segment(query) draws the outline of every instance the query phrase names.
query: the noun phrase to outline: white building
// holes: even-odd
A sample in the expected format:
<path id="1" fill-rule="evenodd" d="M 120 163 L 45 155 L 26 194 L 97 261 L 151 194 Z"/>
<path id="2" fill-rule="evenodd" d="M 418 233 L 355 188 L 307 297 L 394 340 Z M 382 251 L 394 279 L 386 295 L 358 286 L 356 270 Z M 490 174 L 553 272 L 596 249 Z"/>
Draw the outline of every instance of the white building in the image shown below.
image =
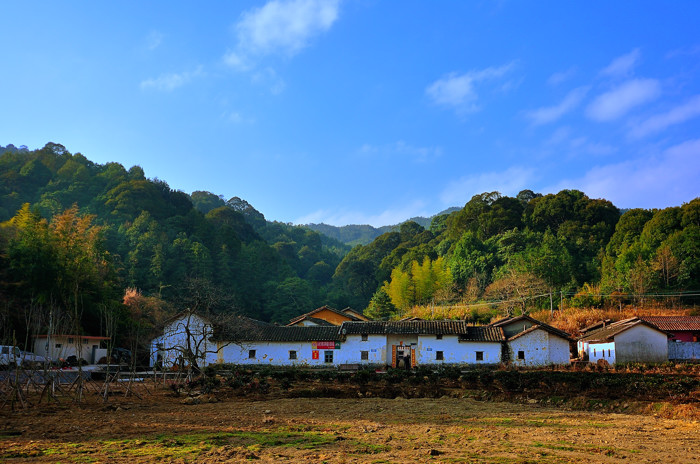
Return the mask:
<path id="1" fill-rule="evenodd" d="M 516 317 L 508 317 L 491 324 L 491 326 L 503 329 L 507 342 L 507 360 L 517 366 L 529 367 L 569 364 L 571 356 L 571 344 L 575 340 L 565 332 L 536 320 L 526 315 Z"/>
<path id="2" fill-rule="evenodd" d="M 569 362 L 569 337 L 564 333 L 530 318 L 517 318 L 501 325 L 471 326 L 465 321 L 348 321 L 339 326 L 277 326 L 245 318 L 235 318 L 225 324 L 213 324 L 207 319 L 191 314 L 181 314 L 165 323 L 164 334 L 152 341 L 152 363 L 168 367 L 183 361 L 177 358 L 187 349 L 197 356 L 199 367 L 213 364 L 336 367 L 345 365 L 407 367 L 448 364 L 459 365 L 496 364 L 509 361 L 524 366 L 535 366 L 551 364 L 565 364 Z M 524 322 L 527 326 L 524 331 L 519 329 Z"/>
<path id="3" fill-rule="evenodd" d="M 215 346 L 211 343 L 210 339 L 213 334 L 213 326 L 209 320 L 191 312 L 182 312 L 165 321 L 161 335 L 151 341 L 150 358 L 151 367 L 158 366 L 169 367 L 179 364 L 184 364 L 190 353 L 197 359 L 197 364 L 202 368 L 206 363 L 206 354 L 210 351 L 215 350 Z"/>
<path id="4" fill-rule="evenodd" d="M 580 357 L 593 363 L 604 360 L 610 364 L 634 362 L 655 363 L 668 361 L 668 334 L 649 322 L 636 317 L 608 324 L 603 324 L 599 327 L 588 331 L 577 341 L 577 349 Z"/>
<path id="5" fill-rule="evenodd" d="M 79 335 L 39 335 L 35 337 L 33 350 L 35 354 L 49 358 L 53 361 L 65 360 L 71 356 L 76 356 L 77 359 L 82 359 L 86 361 L 90 364 L 96 363 L 107 355 L 107 349 L 101 347 L 102 342 L 109 340 L 109 337 Z"/>

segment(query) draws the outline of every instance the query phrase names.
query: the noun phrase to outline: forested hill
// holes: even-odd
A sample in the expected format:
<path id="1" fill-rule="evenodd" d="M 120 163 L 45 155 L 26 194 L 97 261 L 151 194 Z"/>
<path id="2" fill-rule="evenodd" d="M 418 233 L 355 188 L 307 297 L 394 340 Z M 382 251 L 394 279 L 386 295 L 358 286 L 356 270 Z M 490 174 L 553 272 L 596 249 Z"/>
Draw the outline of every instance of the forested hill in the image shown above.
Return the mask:
<path id="1" fill-rule="evenodd" d="M 136 289 L 149 304 L 165 312 L 204 305 L 215 311 L 233 311 L 264 320 L 286 322 L 292 317 L 326 303 L 333 274 L 349 247 L 306 228 L 268 221 L 246 201 L 236 197 L 226 200 L 208 192 L 195 192 L 191 195 L 171 189 L 165 181 L 147 178 L 140 167 L 125 168 L 117 163 L 95 164 L 80 153 L 73 154 L 60 144 L 50 143 L 41 149 L 33 151 L 12 146 L 0 147 L 0 248 L 0 330 L 7 332 L 22 325 L 28 306 L 50 307 L 64 312 L 79 311 L 85 330 L 94 333 L 104 332 L 105 312 L 122 314 L 116 319 L 125 324 L 130 320 L 121 304 L 126 287 Z M 0 334 L 6 341 L 12 332 Z"/>
<path id="2" fill-rule="evenodd" d="M 360 245 L 366 245 L 372 242 L 376 238 L 384 233 L 399 230 L 401 224 L 378 227 L 374 227 L 370 225 L 356 225 L 334 226 L 322 223 L 318 224 L 310 223 L 305 226 L 309 228 L 351 246 Z M 429 218 L 423 217 L 413 217 L 404 222 L 414 222 L 426 229 L 430 227 L 431 222 L 434 217 L 451 213 L 460 209 L 456 207 L 451 207 Z"/>
<path id="3" fill-rule="evenodd" d="M 525 189 L 514 198 L 490 191 L 473 197 L 463 208 L 432 217 L 428 228 L 410 220 L 349 251 L 345 244 L 304 227 L 269 221 L 243 198 L 225 199 L 204 190 L 187 194 L 170 188 L 165 181 L 147 178 L 138 165 L 127 169 L 117 162 L 99 165 L 52 142 L 33 152 L 24 147 L 0 147 L 0 338 L 4 341 L 46 331 L 50 320 L 54 328 L 63 321 L 77 321 L 78 329 L 95 334 L 112 334 L 122 341 L 129 334 L 147 332 L 169 314 L 186 308 L 243 314 L 262 320 L 282 322 L 325 304 L 338 308 L 352 307 L 374 317 L 395 317 L 420 304 L 458 304 L 515 313 L 561 304 L 586 307 L 634 303 L 696 304 L 700 286 L 700 197 L 680 206 L 656 210 L 631 209 L 623 213 L 606 199 L 592 199 L 576 189 L 543 195 Z"/>

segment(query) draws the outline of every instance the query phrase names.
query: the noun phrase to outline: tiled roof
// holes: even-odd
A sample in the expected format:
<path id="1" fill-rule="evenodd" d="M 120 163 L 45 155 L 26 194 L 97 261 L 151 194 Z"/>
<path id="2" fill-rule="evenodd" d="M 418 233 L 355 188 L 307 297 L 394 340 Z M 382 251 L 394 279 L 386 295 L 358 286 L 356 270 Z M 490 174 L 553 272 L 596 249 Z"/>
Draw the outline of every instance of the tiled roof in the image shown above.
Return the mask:
<path id="1" fill-rule="evenodd" d="M 666 331 L 700 331 L 700 316 L 643 316 L 639 318 L 655 325 L 660 329 Z"/>
<path id="2" fill-rule="evenodd" d="M 379 321 L 357 322 L 344 322 L 341 327 L 341 332 L 348 335 L 366 334 L 425 335 L 460 335 L 461 340 L 463 335 L 465 340 L 501 341 L 503 336 L 501 329 L 469 326 L 466 321 L 458 320 L 431 321 L 418 320 L 414 321 Z"/>
<path id="3" fill-rule="evenodd" d="M 536 330 L 541 329 L 555 335 L 571 341 L 575 340 L 569 334 L 561 330 L 537 320 L 527 315 L 522 315 L 517 317 L 506 317 L 490 324 L 491 327 L 503 327 L 513 323 L 516 323 L 523 320 L 526 320 L 533 324 L 533 326 L 514 335 L 509 339 L 511 340 Z"/>
<path id="4" fill-rule="evenodd" d="M 349 320 L 358 321 L 361 319 L 349 313 L 347 313 L 327 306 L 323 306 L 314 310 L 291 319 L 288 325 L 292 325 L 297 323 L 300 321 L 313 316 L 313 315 L 325 310 L 335 313 L 339 315 L 351 319 Z"/>
<path id="5" fill-rule="evenodd" d="M 466 326 L 467 332 L 459 335 L 459 341 L 474 341 L 497 342 L 505 341 L 505 336 L 501 328 L 483 326 L 479 327 L 471 326 Z"/>
<path id="6" fill-rule="evenodd" d="M 301 342 L 324 341 L 338 341 L 340 338 L 339 331 L 337 326 L 279 326 L 268 325 L 241 329 L 224 331 L 215 334 L 212 340 L 217 341 L 237 341 L 246 342 L 258 341 L 281 342 Z"/>
<path id="7" fill-rule="evenodd" d="M 597 330 L 590 331 L 579 338 L 580 341 L 593 342 L 603 342 L 612 341 L 616 335 L 638 325 L 644 325 L 657 330 L 661 330 L 653 324 L 636 317 L 615 322 L 605 326 Z"/>

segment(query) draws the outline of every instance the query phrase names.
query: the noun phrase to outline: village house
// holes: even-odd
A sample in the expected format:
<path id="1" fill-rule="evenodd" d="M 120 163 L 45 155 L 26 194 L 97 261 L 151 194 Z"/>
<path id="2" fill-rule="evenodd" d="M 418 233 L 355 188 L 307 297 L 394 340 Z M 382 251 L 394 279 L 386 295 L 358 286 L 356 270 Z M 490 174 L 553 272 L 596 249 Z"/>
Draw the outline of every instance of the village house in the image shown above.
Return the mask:
<path id="1" fill-rule="evenodd" d="M 193 357 L 201 368 L 206 362 L 206 356 L 207 352 L 216 350 L 216 345 L 209 341 L 213 333 L 213 325 L 208 319 L 189 311 L 185 311 L 171 317 L 163 323 L 162 334 L 151 341 L 150 356 L 150 367 L 169 367 L 180 364 L 184 364 L 187 358 Z"/>
<path id="2" fill-rule="evenodd" d="M 650 323 L 669 334 L 668 349 L 668 359 L 674 361 L 696 361 L 700 360 L 700 316 L 644 316 L 640 318 Z"/>
<path id="3" fill-rule="evenodd" d="M 569 364 L 571 356 L 571 345 L 575 340 L 567 333 L 530 317 L 526 315 L 515 317 L 507 317 L 491 324 L 491 327 L 499 328 L 503 330 L 506 340 L 507 351 L 503 359 L 517 366 L 528 367 Z"/>
<path id="4" fill-rule="evenodd" d="M 340 326 L 343 322 L 358 321 L 367 321 L 368 319 L 362 314 L 355 311 L 348 307 L 342 310 L 337 310 L 327 306 L 323 306 L 314 310 L 291 319 L 287 326 L 329 326 L 327 325 Z"/>
<path id="5" fill-rule="evenodd" d="M 110 338 L 110 337 L 78 335 L 66 335 L 57 334 L 53 335 L 39 335 L 35 337 L 34 342 L 33 350 L 35 354 L 49 358 L 54 361 L 66 360 L 69 356 L 74 356 L 79 360 L 81 359 L 90 364 L 95 364 L 107 355 L 107 349 L 100 346 Z"/>
<path id="6" fill-rule="evenodd" d="M 502 361 L 502 343 L 506 340 L 500 328 L 470 326 L 464 321 L 424 321 L 388 321 L 346 322 L 341 327 L 345 352 L 343 356 L 345 362 L 350 363 L 387 365 L 393 367 L 415 367 L 421 365 L 459 364 L 496 364 Z"/>
<path id="7" fill-rule="evenodd" d="M 569 337 L 564 333 L 530 318 L 517 318 L 499 321 L 500 325 L 472 326 L 465 321 L 345 321 L 340 325 L 278 326 L 245 318 L 236 318 L 236 323 L 215 324 L 208 320 L 192 314 L 183 314 L 166 323 L 163 334 L 152 341 L 152 365 L 173 365 L 186 349 L 191 351 L 200 367 L 210 364 L 272 365 L 279 366 L 373 366 L 410 367 L 449 364 L 462 365 L 495 364 L 509 361 L 521 366 L 535 366 L 569 363 Z"/>
<path id="8" fill-rule="evenodd" d="M 584 329 L 584 334 L 577 340 L 577 350 L 580 357 L 593 363 L 603 360 L 610 364 L 635 362 L 650 363 L 666 362 L 668 358 L 668 334 L 653 324 L 637 317 L 611 323 L 605 323 Z"/>

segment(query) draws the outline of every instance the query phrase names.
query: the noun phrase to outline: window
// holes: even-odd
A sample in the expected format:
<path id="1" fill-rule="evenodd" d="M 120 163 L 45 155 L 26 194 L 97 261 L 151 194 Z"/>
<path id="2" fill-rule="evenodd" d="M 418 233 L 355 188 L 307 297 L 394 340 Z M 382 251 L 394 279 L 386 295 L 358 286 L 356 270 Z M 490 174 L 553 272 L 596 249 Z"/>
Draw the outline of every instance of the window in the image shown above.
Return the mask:
<path id="1" fill-rule="evenodd" d="M 368 339 L 368 334 L 362 334 L 361 336 L 361 340 L 363 341 L 367 341 Z"/>
<path id="2" fill-rule="evenodd" d="M 612 350 L 608 349 L 608 357 L 612 356 L 611 355 L 611 351 Z"/>
<path id="3" fill-rule="evenodd" d="M 292 360 L 296 360 L 297 358 L 297 352 L 294 350 L 290 350 L 289 353 L 289 359 Z"/>
<path id="4" fill-rule="evenodd" d="M 596 356 L 596 350 L 594 347 L 593 351 L 593 355 Z"/>
<path id="5" fill-rule="evenodd" d="M 369 360 L 369 351 L 361 351 L 361 360 L 365 361 L 368 360 Z"/>
<path id="6" fill-rule="evenodd" d="M 333 363 L 333 352 L 332 350 L 328 350 L 324 352 L 324 362 L 327 363 Z"/>
<path id="7" fill-rule="evenodd" d="M 256 350 L 249 350 L 249 359 L 254 359 L 256 356 Z"/>
<path id="8" fill-rule="evenodd" d="M 9 354 L 9 347 L 5 346 L 3 346 L 2 349 L 1 353 L 4 354 Z"/>
<path id="9" fill-rule="evenodd" d="M 519 351 L 518 352 L 518 359 L 520 360 L 524 360 L 525 358 L 525 352 L 521 350 Z"/>
<path id="10" fill-rule="evenodd" d="M 476 360 L 479 361 L 483 361 L 484 359 L 484 352 L 482 351 L 476 351 Z"/>
<path id="11" fill-rule="evenodd" d="M 443 336 L 442 334 L 437 334 L 436 336 L 436 340 L 442 340 Z"/>
<path id="12" fill-rule="evenodd" d="M 443 360 L 444 358 L 443 351 L 436 351 L 436 360 Z"/>
<path id="13" fill-rule="evenodd" d="M 75 343 L 74 342 L 74 339 L 70 337 L 68 339 L 68 343 L 71 344 Z"/>
<path id="14" fill-rule="evenodd" d="M 55 343 L 55 348 L 60 349 L 62 346 L 62 344 L 58 343 L 56 345 Z"/>

